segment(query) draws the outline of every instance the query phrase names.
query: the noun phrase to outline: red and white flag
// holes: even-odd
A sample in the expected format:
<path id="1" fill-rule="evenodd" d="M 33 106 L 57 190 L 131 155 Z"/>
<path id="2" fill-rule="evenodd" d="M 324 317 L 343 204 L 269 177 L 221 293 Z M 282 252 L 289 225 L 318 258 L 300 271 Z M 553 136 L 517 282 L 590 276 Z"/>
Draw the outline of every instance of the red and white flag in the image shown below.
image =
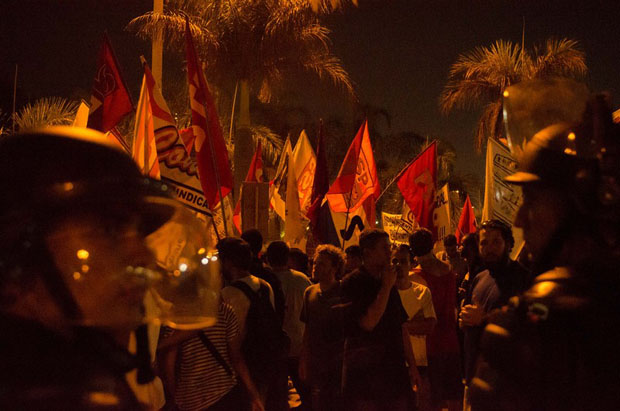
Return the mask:
<path id="1" fill-rule="evenodd" d="M 332 211 L 339 213 L 356 211 L 364 202 L 367 198 L 371 196 L 376 199 L 380 193 L 380 186 L 369 136 L 367 120 L 366 120 L 359 130 L 355 138 L 350 146 L 336 179 L 329 189 L 325 197 L 328 199 Z"/>
<path id="2" fill-rule="evenodd" d="M 223 136 L 213 97 L 210 92 L 195 49 L 188 20 L 186 18 L 186 48 L 187 70 L 192 121 L 192 130 L 195 137 L 195 146 L 199 175 L 205 198 L 210 208 L 214 209 L 219 202 L 233 190 L 233 178 L 226 145 Z"/>
<path id="3" fill-rule="evenodd" d="M 97 69 L 94 81 L 90 105 L 90 112 L 87 127 L 104 132 L 107 132 L 117 125 L 120 120 L 134 109 L 131 99 L 121 75 L 118 65 L 108 37 L 105 33 L 103 43 L 97 59 Z"/>
<path id="4" fill-rule="evenodd" d="M 405 201 L 414 215 L 419 225 L 433 231 L 433 213 L 435 201 L 436 181 L 436 142 L 433 142 L 404 169 L 397 181 L 397 184 L 403 196 Z"/>

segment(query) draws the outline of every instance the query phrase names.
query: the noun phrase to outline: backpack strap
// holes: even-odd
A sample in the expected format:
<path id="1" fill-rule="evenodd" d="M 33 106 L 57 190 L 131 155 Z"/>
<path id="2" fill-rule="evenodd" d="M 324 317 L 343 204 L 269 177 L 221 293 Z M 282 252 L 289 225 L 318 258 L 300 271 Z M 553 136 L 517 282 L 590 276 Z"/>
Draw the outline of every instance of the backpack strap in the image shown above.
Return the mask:
<path id="1" fill-rule="evenodd" d="M 260 293 L 265 290 L 266 286 L 262 283 L 260 283 L 260 287 L 258 291 L 254 291 L 245 281 L 237 280 L 230 285 L 242 291 L 251 302 L 258 298 Z"/>
<path id="2" fill-rule="evenodd" d="M 221 355 L 217 349 L 205 333 L 202 331 L 198 333 L 198 336 L 201 340 L 205 346 L 224 370 L 231 376 L 233 375 L 233 372 L 228 364 Z"/>

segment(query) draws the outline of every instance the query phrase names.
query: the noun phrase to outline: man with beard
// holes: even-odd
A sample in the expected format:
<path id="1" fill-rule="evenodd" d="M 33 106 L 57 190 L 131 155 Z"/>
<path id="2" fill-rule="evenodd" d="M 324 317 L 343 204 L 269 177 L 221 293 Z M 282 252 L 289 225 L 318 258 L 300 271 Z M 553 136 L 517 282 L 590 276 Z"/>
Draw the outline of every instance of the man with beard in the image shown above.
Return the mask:
<path id="1" fill-rule="evenodd" d="M 468 385 L 471 379 L 475 362 L 478 352 L 480 337 L 486 323 L 485 317 L 493 310 L 507 304 L 510 297 L 517 295 L 525 289 L 528 272 L 521 264 L 509 258 L 514 242 L 511 227 L 498 220 L 489 220 L 481 225 L 478 233 L 479 237 L 479 248 L 484 270 L 475 276 L 471 284 L 470 300 L 466 299 L 460 314 L 459 323 L 464 333 L 464 349 L 465 377 Z"/>

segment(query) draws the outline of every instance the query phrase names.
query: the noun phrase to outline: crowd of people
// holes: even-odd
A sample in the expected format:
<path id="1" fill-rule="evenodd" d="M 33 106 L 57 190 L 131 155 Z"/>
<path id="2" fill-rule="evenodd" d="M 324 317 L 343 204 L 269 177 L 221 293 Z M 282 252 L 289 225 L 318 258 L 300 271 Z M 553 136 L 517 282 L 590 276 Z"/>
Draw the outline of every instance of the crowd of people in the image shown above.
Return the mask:
<path id="1" fill-rule="evenodd" d="M 60 127 L 0 140 L 0 323 L 4 334 L 0 342 L 4 370 L 0 375 L 0 409 L 72 409 L 287 410 L 293 408 L 304 410 L 561 410 L 614 409 L 620 402 L 620 349 L 620 288 L 619 281 L 620 129 L 613 123 L 605 96 L 591 97 L 580 123 L 555 124 L 534 134 L 525 146 L 518 170 L 504 181 L 523 187 L 523 199 L 514 224 L 523 229 L 527 253 L 527 267 L 509 257 L 515 244 L 511 226 L 497 219 L 484 222 L 458 244 L 451 234 L 443 239 L 443 251 L 435 255 L 433 232 L 421 227 L 411 234 L 408 244 L 391 244 L 388 234 L 380 229 L 366 229 L 359 235 L 359 244 L 346 249 L 320 244 L 310 258 L 279 240 L 265 246 L 258 230 L 245 231 L 240 238 L 222 238 L 216 246 L 223 287 L 217 296 L 216 323 L 200 329 L 162 328 L 156 346 L 149 347 L 148 329 L 144 325 L 147 282 L 156 280 L 155 258 L 146 245 L 146 237 L 171 220 L 175 207 L 161 198 L 167 187 L 144 178 L 130 158 L 94 131 Z M 165 394 L 165 398 L 147 397 L 144 387 Z"/>
<path id="2" fill-rule="evenodd" d="M 526 268 L 509 258 L 514 242 L 511 228 L 497 219 L 484 223 L 458 247 L 454 234 L 443 238 L 444 249 L 435 255 L 433 235 L 428 229 L 418 229 L 410 237 L 409 244 L 391 244 L 387 233 L 379 229 L 367 229 L 360 234 L 359 245 L 350 246 L 344 251 L 332 245 L 318 245 L 311 260 L 300 250 L 292 251 L 283 241 L 274 241 L 264 247 L 261 233 L 254 229 L 244 232 L 240 238 L 224 238 L 218 245 L 222 274 L 227 285 L 223 288 L 217 326 L 195 332 L 166 330 L 160 342 L 160 351 L 176 358 L 163 373 L 169 403 L 182 410 L 215 409 L 239 409 L 241 400 L 254 409 L 351 410 L 420 410 L 461 409 L 473 374 L 481 337 L 488 314 L 525 290 L 531 279 Z M 263 317 L 271 310 L 274 326 L 268 331 L 265 321 L 248 320 L 260 312 Z M 281 345 L 281 350 L 260 349 L 265 346 Z M 205 345 L 202 334 L 207 335 L 214 343 Z"/>

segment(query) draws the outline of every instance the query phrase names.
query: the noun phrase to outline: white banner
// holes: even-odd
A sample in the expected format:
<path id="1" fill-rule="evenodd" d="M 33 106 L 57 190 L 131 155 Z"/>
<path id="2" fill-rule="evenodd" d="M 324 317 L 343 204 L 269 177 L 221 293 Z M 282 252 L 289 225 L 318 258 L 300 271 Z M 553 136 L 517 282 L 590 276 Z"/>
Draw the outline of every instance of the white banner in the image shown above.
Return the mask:
<path id="1" fill-rule="evenodd" d="M 516 171 L 516 162 L 507 148 L 500 143 L 489 138 L 487 148 L 485 182 L 485 196 L 482 217 L 482 222 L 492 219 L 500 220 L 512 227 L 516 213 L 522 202 L 522 195 L 521 188 L 516 185 L 512 185 L 503 181 L 505 177 L 512 174 Z M 523 240 L 521 230 L 513 227 L 513 233 L 515 240 L 515 245 L 513 249 L 513 256 L 517 250 L 521 248 Z"/>
<path id="2" fill-rule="evenodd" d="M 382 212 L 382 219 L 383 229 L 390 235 L 390 241 L 394 244 L 409 244 L 409 237 L 416 228 L 415 219 L 410 216 L 414 213 L 407 213 L 411 214 L 408 218 L 406 213 L 404 219 L 402 214 L 391 214 Z M 407 218 L 411 219 L 408 222 Z"/>
<path id="3" fill-rule="evenodd" d="M 454 232 L 451 226 L 450 202 L 448 184 L 445 184 L 441 189 L 437 191 L 436 196 L 435 208 L 433 216 L 433 222 L 437 232 L 437 241 L 441 242 L 447 234 L 453 234 Z"/>

